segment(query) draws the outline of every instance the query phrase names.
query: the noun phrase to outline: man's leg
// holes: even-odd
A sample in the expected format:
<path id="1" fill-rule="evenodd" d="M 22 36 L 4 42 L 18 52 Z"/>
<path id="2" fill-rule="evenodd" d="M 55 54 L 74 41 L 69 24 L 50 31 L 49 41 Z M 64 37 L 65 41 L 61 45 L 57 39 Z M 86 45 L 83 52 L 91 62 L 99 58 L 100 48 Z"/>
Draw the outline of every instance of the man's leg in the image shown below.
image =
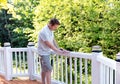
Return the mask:
<path id="1" fill-rule="evenodd" d="M 45 73 L 42 73 L 42 79 L 43 83 L 41 84 L 46 84 L 44 83 L 49 84 L 51 84 L 51 77 L 52 67 L 50 63 L 50 56 L 45 56 L 43 57 L 42 58 L 42 62 L 41 60 L 42 67 L 42 71 Z"/>
<path id="2" fill-rule="evenodd" d="M 46 72 L 41 72 L 42 84 L 46 84 L 45 83 Z"/>
<path id="3" fill-rule="evenodd" d="M 51 71 L 47 71 L 49 72 L 46 72 L 46 80 L 47 84 L 51 84 Z"/>

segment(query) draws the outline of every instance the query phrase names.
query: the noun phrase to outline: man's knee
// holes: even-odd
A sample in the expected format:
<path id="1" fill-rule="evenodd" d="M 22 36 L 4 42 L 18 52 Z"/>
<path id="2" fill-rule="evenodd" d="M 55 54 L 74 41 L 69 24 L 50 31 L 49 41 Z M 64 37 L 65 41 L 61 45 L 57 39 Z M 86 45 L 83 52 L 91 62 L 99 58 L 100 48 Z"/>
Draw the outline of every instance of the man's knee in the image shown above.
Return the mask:
<path id="1" fill-rule="evenodd" d="M 46 74 L 51 74 L 53 72 L 51 71 L 47 71 Z"/>

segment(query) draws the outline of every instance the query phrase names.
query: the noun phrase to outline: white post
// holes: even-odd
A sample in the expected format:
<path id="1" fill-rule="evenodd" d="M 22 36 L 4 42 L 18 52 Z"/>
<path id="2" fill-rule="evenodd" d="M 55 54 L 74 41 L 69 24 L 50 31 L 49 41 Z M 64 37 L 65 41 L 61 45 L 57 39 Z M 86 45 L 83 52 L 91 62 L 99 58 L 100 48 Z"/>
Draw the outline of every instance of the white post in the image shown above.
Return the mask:
<path id="1" fill-rule="evenodd" d="M 12 80 L 12 53 L 11 55 L 10 50 L 11 48 L 10 43 L 6 42 L 5 44 L 4 42 L 4 48 L 5 62 L 5 76 L 6 80 Z"/>
<path id="2" fill-rule="evenodd" d="M 100 46 L 93 46 L 92 49 L 93 58 L 92 59 L 92 84 L 100 84 L 100 64 L 97 60 L 97 56 L 101 56 L 102 54 L 102 50 Z"/>
<path id="3" fill-rule="evenodd" d="M 120 53 L 117 54 L 116 63 L 116 84 L 120 84 Z"/>
<path id="4" fill-rule="evenodd" d="M 33 77 L 34 73 L 34 54 L 31 49 L 31 47 L 34 47 L 34 43 L 33 42 L 29 42 L 27 48 L 28 46 L 28 53 L 27 57 L 28 61 L 28 66 L 29 78 L 31 80 L 35 80 L 34 75 Z"/>

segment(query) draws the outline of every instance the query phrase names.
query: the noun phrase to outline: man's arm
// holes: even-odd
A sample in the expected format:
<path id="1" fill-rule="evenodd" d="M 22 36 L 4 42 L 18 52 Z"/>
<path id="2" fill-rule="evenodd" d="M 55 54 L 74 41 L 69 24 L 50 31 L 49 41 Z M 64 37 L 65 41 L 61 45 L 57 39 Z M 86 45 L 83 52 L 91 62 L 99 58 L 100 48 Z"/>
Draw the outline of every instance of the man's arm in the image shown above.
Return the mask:
<path id="1" fill-rule="evenodd" d="M 48 41 L 43 42 L 50 48 L 56 52 L 60 54 L 70 53 L 69 52 L 69 51 L 58 49 L 60 48 L 57 48 Z"/>
<path id="2" fill-rule="evenodd" d="M 56 52 L 61 52 L 61 50 L 56 47 L 49 42 L 50 41 L 44 41 L 44 42 L 48 47 Z"/>
<path id="3" fill-rule="evenodd" d="M 55 39 L 54 38 L 53 42 L 56 48 L 60 48 L 59 47 Z"/>

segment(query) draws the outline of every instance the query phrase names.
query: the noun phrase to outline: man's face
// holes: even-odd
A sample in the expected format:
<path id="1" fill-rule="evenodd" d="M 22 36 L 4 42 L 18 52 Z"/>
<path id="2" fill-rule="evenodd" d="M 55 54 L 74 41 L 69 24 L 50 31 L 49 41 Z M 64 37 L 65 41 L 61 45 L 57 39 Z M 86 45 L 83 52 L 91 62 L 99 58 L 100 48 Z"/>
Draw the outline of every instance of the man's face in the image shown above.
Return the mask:
<path id="1" fill-rule="evenodd" d="M 56 30 L 57 29 L 59 25 L 55 24 L 56 25 L 51 25 L 51 30 Z"/>

